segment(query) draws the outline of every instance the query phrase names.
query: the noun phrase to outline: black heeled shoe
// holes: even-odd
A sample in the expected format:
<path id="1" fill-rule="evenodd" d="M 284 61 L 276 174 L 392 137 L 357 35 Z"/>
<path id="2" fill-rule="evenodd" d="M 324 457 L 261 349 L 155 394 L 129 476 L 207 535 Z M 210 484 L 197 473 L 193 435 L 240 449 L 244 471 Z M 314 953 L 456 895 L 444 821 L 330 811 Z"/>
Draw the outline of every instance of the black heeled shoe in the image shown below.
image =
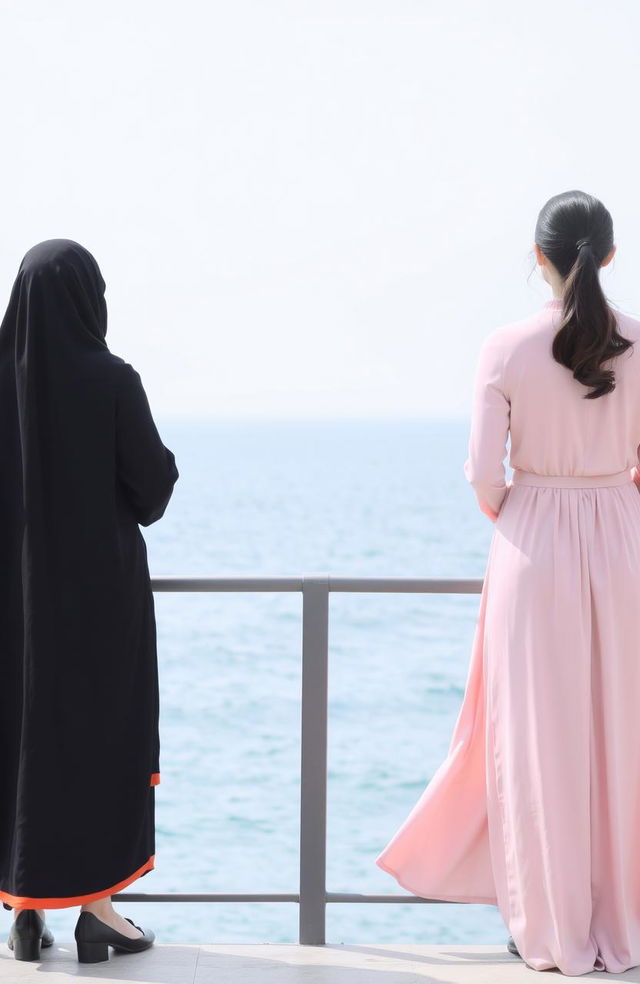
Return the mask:
<path id="1" fill-rule="evenodd" d="M 35 909 L 26 909 L 18 912 L 14 920 L 8 937 L 7 944 L 10 950 L 13 950 L 15 959 L 26 961 L 34 961 L 39 960 L 41 947 L 47 947 L 52 945 L 54 941 L 54 935 Z"/>
<path id="2" fill-rule="evenodd" d="M 521 956 L 512 936 L 509 936 L 507 943 L 507 949 L 513 954 L 521 958 Z"/>
<path id="3" fill-rule="evenodd" d="M 150 930 L 145 931 L 127 918 L 128 922 L 143 933 L 142 937 L 130 938 L 120 933 L 105 923 L 89 911 L 83 910 L 80 914 L 74 932 L 77 948 L 78 961 L 84 963 L 93 963 L 109 960 L 108 946 L 112 946 L 117 951 L 129 953 L 136 953 L 151 947 L 156 935 Z"/>

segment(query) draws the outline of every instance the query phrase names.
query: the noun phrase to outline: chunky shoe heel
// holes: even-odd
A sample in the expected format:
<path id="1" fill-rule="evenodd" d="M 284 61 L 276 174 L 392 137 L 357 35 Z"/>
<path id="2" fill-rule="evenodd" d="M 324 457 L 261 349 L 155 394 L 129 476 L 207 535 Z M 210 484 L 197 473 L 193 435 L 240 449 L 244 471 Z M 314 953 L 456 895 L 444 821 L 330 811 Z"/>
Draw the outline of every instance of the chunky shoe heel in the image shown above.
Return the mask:
<path id="1" fill-rule="evenodd" d="M 95 963 L 109 960 L 108 944 L 103 942 L 97 942 L 77 941 L 77 954 L 79 963 Z"/>
<path id="2" fill-rule="evenodd" d="M 512 936 L 509 936 L 507 944 L 507 949 L 513 954 L 521 958 L 521 956 Z"/>
<path id="3" fill-rule="evenodd" d="M 36 961 L 40 959 L 41 941 L 41 937 L 25 939 L 14 938 L 13 944 L 14 956 L 15 960 L 30 961 Z"/>
<path id="4" fill-rule="evenodd" d="M 142 935 L 138 937 L 131 938 L 115 930 L 90 912 L 83 909 L 79 915 L 74 934 L 77 946 L 79 963 L 91 963 L 109 960 L 108 946 L 112 946 L 117 952 L 136 953 L 148 948 L 152 945 L 155 938 L 153 931 L 136 926 Z M 135 926 L 131 919 L 126 918 L 128 922 Z"/>
<path id="5" fill-rule="evenodd" d="M 7 942 L 9 949 L 13 950 L 15 959 L 25 961 L 39 961 L 41 948 L 53 945 L 54 936 L 36 910 L 24 910 L 17 913 L 10 931 Z"/>

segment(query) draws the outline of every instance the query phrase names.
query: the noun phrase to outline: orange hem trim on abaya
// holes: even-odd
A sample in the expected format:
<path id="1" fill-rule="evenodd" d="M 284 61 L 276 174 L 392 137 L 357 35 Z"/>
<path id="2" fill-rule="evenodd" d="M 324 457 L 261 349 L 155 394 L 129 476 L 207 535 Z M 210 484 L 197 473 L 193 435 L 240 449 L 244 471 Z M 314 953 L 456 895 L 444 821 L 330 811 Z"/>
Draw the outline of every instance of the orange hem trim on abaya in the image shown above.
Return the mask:
<path id="1" fill-rule="evenodd" d="M 146 872 L 154 869 L 155 853 L 139 868 L 131 875 L 107 889 L 84 895 L 72 897 L 48 898 L 22 897 L 14 896 L 0 890 L 0 900 L 6 903 L 16 910 L 27 909 L 55 909 L 85 904 L 114 894 L 127 886 Z"/>
<path id="2" fill-rule="evenodd" d="M 160 775 L 162 775 L 158 772 L 159 773 L 155 773 L 151 774 L 151 778 L 150 785 L 152 786 L 156 785 L 160 783 Z"/>

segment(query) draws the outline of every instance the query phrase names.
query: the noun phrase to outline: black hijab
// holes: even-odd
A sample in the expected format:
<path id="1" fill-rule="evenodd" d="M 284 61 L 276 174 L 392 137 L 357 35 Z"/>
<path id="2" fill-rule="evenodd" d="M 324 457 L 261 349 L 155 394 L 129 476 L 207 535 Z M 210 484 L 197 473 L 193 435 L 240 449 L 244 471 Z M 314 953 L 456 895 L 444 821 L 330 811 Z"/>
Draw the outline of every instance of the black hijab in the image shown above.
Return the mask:
<path id="1" fill-rule="evenodd" d="M 98 265 L 93 255 L 76 241 L 65 239 L 50 239 L 35 245 L 23 257 L 12 289 L 8 306 L 0 328 L 0 343 L 3 349 L 10 345 L 14 347 L 17 373 L 24 373 L 38 357 L 68 357 L 81 350 L 106 348 L 107 311 L 104 293 L 106 286 Z"/>
<path id="2" fill-rule="evenodd" d="M 39 471 L 39 460 L 30 450 L 43 443 L 56 411 L 56 406 L 93 353 L 109 352 L 106 340 L 107 310 L 104 294 L 106 285 L 97 262 L 90 252 L 77 242 L 69 239 L 49 239 L 35 245 L 24 255 L 12 288 L 6 312 L 0 326 L 0 377 L 2 384 L 1 404 L 5 428 L 14 429 L 16 445 L 21 448 L 24 469 L 31 467 Z"/>

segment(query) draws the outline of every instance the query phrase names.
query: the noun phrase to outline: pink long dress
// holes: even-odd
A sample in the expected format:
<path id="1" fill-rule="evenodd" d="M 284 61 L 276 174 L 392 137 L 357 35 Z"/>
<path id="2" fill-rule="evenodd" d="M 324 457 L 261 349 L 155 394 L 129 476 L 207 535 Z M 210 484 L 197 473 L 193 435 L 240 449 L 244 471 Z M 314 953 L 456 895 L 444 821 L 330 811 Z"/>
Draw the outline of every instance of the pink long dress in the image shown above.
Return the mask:
<path id="1" fill-rule="evenodd" d="M 551 299 L 533 316 L 495 329 L 483 342 L 476 372 L 469 454 L 463 468 L 482 509 L 494 522 L 465 692 L 447 755 L 407 817 L 375 862 L 413 894 L 432 899 L 497 905 L 525 963 L 535 970 L 555 968 L 572 977 L 598 970 L 619 973 L 640 964 L 640 479 L 640 320 L 615 310 L 620 332 L 636 344 L 604 366 L 615 370 L 615 391 L 593 400 L 582 398 L 590 390 L 552 358 L 551 343 L 561 317 L 561 300 Z M 512 482 L 506 485 L 504 463 L 509 432 Z"/>

